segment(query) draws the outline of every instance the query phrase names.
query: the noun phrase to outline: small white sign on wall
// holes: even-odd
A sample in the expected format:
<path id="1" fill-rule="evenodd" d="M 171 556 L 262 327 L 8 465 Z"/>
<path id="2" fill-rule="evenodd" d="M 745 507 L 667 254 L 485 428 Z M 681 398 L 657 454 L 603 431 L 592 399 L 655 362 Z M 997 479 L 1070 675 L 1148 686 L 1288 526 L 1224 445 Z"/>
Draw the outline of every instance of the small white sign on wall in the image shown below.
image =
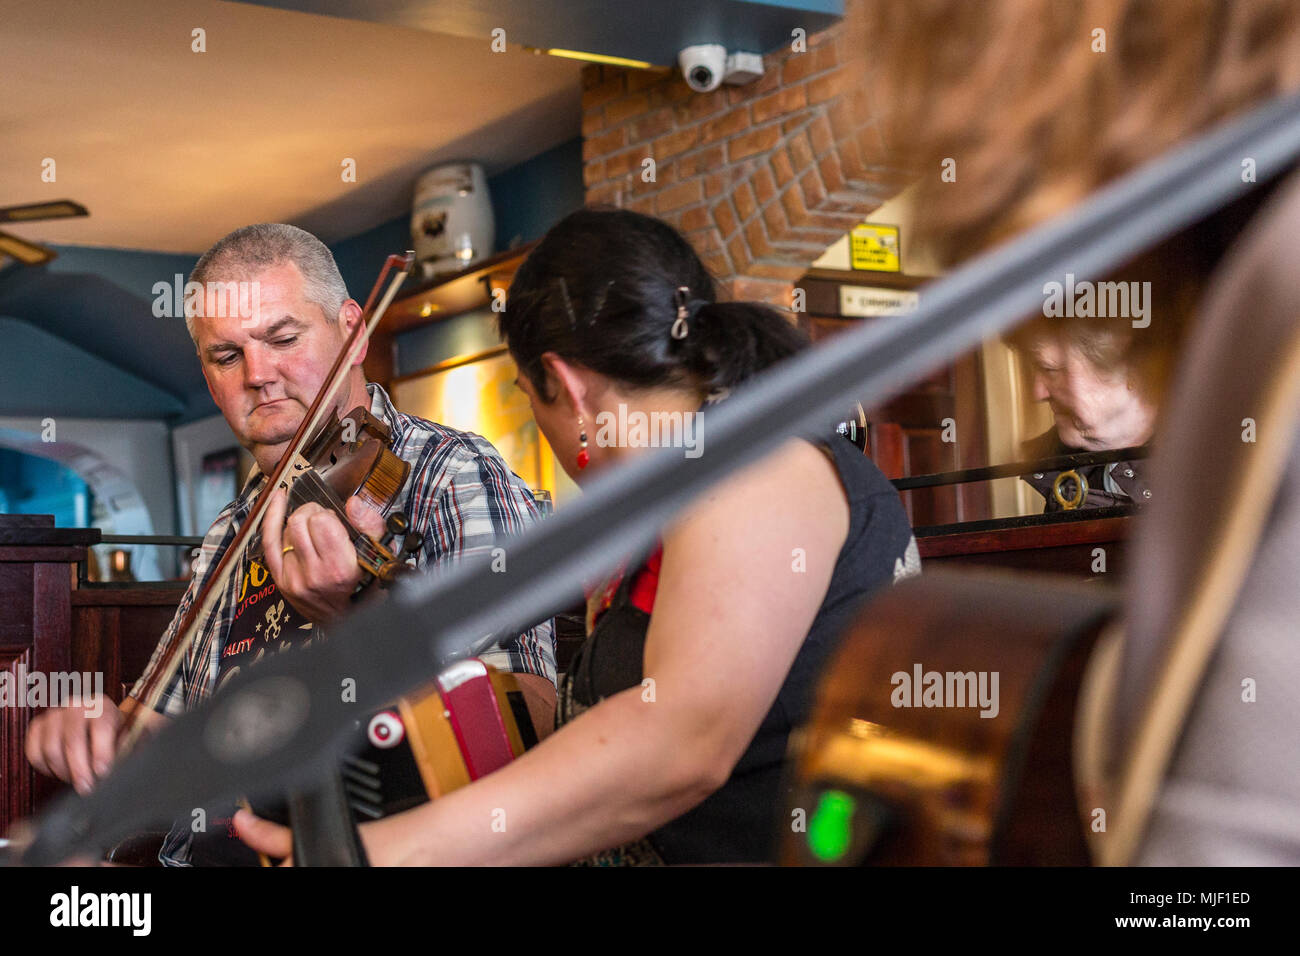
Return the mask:
<path id="1" fill-rule="evenodd" d="M 848 317 L 872 317 L 902 314 L 916 309 L 919 303 L 919 293 L 915 291 L 889 288 L 840 285 L 840 315 Z"/>

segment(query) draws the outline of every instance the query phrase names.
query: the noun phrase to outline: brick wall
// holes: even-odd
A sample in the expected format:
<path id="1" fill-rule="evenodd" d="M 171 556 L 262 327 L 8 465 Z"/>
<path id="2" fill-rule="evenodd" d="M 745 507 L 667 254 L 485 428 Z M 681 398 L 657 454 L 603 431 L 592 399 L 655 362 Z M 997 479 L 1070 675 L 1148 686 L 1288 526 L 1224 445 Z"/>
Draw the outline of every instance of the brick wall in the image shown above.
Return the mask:
<path id="1" fill-rule="evenodd" d="M 873 125 L 857 15 L 864 0 L 849 0 L 844 22 L 807 38 L 805 51 L 786 48 L 764 56 L 765 74 L 746 86 L 725 86 L 705 95 L 691 91 L 677 70 L 667 73 L 588 65 L 583 72 L 584 179 L 587 203 L 609 203 L 664 218 L 685 233 L 719 281 L 723 297 L 761 300 L 789 308 L 792 285 L 824 250 L 903 185 L 900 173 L 890 168 Z"/>

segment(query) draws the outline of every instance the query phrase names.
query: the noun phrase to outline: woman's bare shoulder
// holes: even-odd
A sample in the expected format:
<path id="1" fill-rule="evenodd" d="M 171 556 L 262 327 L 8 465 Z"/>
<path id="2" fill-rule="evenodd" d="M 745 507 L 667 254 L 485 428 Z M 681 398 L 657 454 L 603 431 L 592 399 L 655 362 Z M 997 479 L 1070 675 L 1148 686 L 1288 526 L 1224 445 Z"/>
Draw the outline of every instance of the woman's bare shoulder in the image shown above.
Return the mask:
<path id="1" fill-rule="evenodd" d="M 762 538 L 779 529 L 788 532 L 804 532 L 822 538 L 828 535 L 842 542 L 847 535 L 849 520 L 848 498 L 831 455 L 823 446 L 801 439 L 792 439 L 767 456 L 725 479 L 685 512 L 681 521 L 669 533 L 679 529 L 691 533 L 703 527 L 733 523 L 745 527 L 745 537 Z"/>

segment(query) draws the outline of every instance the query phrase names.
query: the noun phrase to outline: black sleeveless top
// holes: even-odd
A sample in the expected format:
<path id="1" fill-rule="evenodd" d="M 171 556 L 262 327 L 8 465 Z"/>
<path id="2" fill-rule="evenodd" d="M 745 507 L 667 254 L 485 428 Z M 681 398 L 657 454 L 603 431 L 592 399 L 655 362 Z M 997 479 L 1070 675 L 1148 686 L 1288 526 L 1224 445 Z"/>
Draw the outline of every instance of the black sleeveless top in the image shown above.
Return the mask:
<path id="1" fill-rule="evenodd" d="M 698 806 L 656 830 L 644 840 L 600 854 L 586 861 L 601 864 L 743 862 L 774 861 L 777 835 L 785 808 L 783 764 L 791 731 L 808 720 L 818 677 L 860 603 L 877 588 L 920 570 L 919 554 L 897 492 L 869 458 L 841 436 L 825 441 L 849 500 L 849 528 L 823 601 L 773 705 L 726 783 Z M 560 689 L 557 724 L 565 723 L 603 698 L 641 684 L 645 641 L 650 615 L 633 604 L 629 596 L 637 575 L 625 574 L 609 606 L 600 617 L 570 667 Z"/>

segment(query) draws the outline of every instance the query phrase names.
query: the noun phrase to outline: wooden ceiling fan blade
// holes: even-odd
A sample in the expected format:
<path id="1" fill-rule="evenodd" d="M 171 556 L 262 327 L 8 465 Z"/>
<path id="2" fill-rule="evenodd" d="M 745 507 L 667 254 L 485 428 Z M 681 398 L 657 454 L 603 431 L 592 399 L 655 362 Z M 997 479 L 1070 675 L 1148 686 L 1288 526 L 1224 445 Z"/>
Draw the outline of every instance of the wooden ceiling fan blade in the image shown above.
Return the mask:
<path id="1" fill-rule="evenodd" d="M 87 209 L 78 203 L 68 200 L 57 200 L 0 208 L 0 222 L 20 222 L 64 218 L 89 215 Z"/>
<path id="2" fill-rule="evenodd" d="M 0 231 L 0 254 L 7 255 L 27 265 L 39 265 L 56 258 L 57 254 L 53 249 L 22 239 L 11 234 Z"/>

